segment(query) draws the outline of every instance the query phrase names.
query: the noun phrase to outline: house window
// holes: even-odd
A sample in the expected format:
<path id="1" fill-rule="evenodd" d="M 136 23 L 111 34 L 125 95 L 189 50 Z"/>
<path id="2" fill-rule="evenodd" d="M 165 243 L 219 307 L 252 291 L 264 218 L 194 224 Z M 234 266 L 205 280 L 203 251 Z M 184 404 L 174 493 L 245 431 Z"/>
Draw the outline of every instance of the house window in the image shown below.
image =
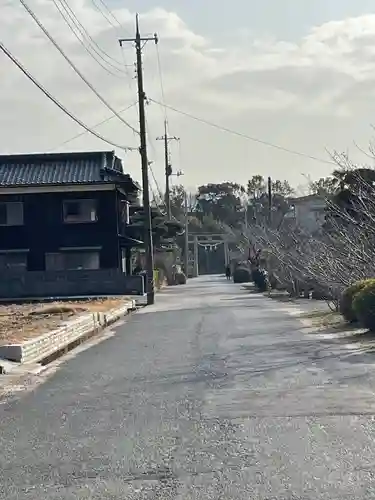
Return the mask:
<path id="1" fill-rule="evenodd" d="M 93 269 L 100 269 L 100 257 L 98 251 L 65 251 L 67 252 L 51 253 L 47 253 L 45 257 L 45 262 L 46 270 L 70 270 Z"/>
<path id="2" fill-rule="evenodd" d="M 84 200 L 67 200 L 63 202 L 63 219 L 65 223 L 78 223 L 93 222 L 97 221 L 97 213 L 96 200 L 92 199 L 86 199 Z"/>
<path id="3" fill-rule="evenodd" d="M 122 201 L 121 204 L 121 218 L 122 222 L 126 225 L 129 225 L 130 223 L 130 214 L 129 203 L 126 201 Z"/>
<path id="4" fill-rule="evenodd" d="M 0 205 L 0 226 L 18 226 L 23 225 L 24 221 L 23 212 L 23 202 L 2 202 Z"/>
<path id="5" fill-rule="evenodd" d="M 0 253 L 0 270 L 16 270 L 27 271 L 27 252 L 10 252 L 8 253 Z"/>

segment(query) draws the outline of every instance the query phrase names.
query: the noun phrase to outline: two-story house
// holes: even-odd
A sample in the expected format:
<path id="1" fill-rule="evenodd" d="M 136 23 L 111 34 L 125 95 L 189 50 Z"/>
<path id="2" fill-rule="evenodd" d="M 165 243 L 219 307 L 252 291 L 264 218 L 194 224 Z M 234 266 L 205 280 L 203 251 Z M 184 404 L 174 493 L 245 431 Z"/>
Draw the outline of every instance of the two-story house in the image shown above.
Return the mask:
<path id="1" fill-rule="evenodd" d="M 0 155 L 0 273 L 25 272 L 30 278 L 48 281 L 48 276 L 55 276 L 63 282 L 67 275 L 72 281 L 79 271 L 110 271 L 122 277 L 132 275 L 131 262 L 131 250 L 143 242 L 129 237 L 130 231 L 129 205 L 137 203 L 140 187 L 123 169 L 121 160 L 111 151 L 9 155 Z"/>

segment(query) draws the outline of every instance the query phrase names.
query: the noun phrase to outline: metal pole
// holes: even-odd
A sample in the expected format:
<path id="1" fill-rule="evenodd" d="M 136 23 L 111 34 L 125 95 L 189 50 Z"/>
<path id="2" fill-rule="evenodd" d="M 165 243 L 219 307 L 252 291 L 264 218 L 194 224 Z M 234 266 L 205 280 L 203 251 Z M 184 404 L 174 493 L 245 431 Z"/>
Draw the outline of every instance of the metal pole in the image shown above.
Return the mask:
<path id="1" fill-rule="evenodd" d="M 228 266 L 230 264 L 229 259 L 228 242 L 226 239 L 224 242 L 224 252 L 225 262 L 225 266 Z"/>
<path id="2" fill-rule="evenodd" d="M 137 57 L 138 104 L 139 108 L 140 140 L 140 146 L 139 150 L 141 156 L 142 176 L 143 204 L 145 218 L 144 235 L 144 239 L 146 259 L 147 285 L 147 304 L 154 304 L 154 279 L 153 275 L 154 271 L 153 243 L 152 238 L 152 229 L 151 210 L 149 192 L 148 165 L 146 131 L 145 108 L 145 95 L 143 81 L 142 54 L 142 49 L 141 42 L 152 40 L 158 43 L 158 39 L 156 35 L 151 38 L 142 38 L 140 35 L 138 13 L 136 19 L 136 34 L 135 39 L 119 39 L 120 45 L 124 42 L 135 42 L 136 53 Z"/>
<path id="3" fill-rule="evenodd" d="M 185 209 L 185 239 L 184 244 L 185 242 L 184 259 L 185 274 L 188 278 L 188 270 L 189 264 L 188 266 L 189 260 L 189 244 L 188 223 L 188 206 L 187 193 L 185 189 L 184 207 Z"/>
<path id="4" fill-rule="evenodd" d="M 165 199 L 167 211 L 167 216 L 169 221 L 171 218 L 171 214 L 170 191 L 170 181 L 169 183 L 171 172 L 171 167 L 169 163 L 168 141 L 167 130 L 167 122 L 165 119 L 164 124 L 165 133 L 164 136 L 165 160 L 165 187 L 166 185 Z"/>
<path id="5" fill-rule="evenodd" d="M 199 271 L 198 256 L 199 258 L 198 249 L 198 237 L 196 236 L 194 236 L 194 270 L 193 275 L 194 277 L 198 277 L 199 275 Z"/>
<path id="6" fill-rule="evenodd" d="M 165 203 L 167 211 L 167 215 L 169 220 L 171 219 L 171 212 L 170 191 L 170 177 L 172 174 L 172 167 L 169 160 L 169 141 L 174 140 L 179 141 L 180 139 L 174 136 L 170 138 L 167 133 L 167 121 L 165 118 L 164 125 L 164 136 L 156 138 L 156 140 L 164 140 L 165 168 Z"/>
<path id="7" fill-rule="evenodd" d="M 270 226 L 272 222 L 272 181 L 271 177 L 268 177 L 268 203 L 269 213 L 268 215 L 269 221 Z"/>

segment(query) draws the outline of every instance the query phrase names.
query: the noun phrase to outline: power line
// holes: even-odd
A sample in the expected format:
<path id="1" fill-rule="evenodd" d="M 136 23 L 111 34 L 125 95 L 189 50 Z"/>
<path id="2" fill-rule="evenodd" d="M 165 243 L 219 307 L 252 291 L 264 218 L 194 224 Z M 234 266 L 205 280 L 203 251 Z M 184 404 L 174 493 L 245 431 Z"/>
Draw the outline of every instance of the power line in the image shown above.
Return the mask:
<path id="1" fill-rule="evenodd" d="M 253 137 L 248 135 L 228 128 L 214 123 L 202 118 L 193 115 L 187 112 L 182 111 L 170 105 L 165 104 L 161 103 L 154 99 L 148 98 L 149 101 L 164 107 L 182 115 L 189 118 L 207 125 L 227 133 L 238 136 L 256 143 L 264 145 L 281 151 L 299 156 L 323 163 L 331 165 L 336 165 L 336 163 L 332 161 L 317 157 L 284 147 L 258 138 Z"/>
<path id="2" fill-rule="evenodd" d="M 52 0 L 61 17 L 79 42 L 94 60 L 106 71 L 113 76 L 120 77 L 120 75 L 109 70 L 101 61 L 108 65 L 118 72 L 125 74 L 120 68 L 111 62 L 113 61 L 122 67 L 122 63 L 118 61 L 108 54 L 97 44 L 79 20 L 73 10 L 65 0 Z M 89 50 L 91 49 L 102 60 L 100 60 Z M 110 61 L 107 61 L 102 54 L 104 54 Z M 88 42 L 89 47 L 86 45 L 84 39 Z M 78 31 L 81 37 L 76 33 L 75 29 Z M 62 8 L 66 13 L 62 12 Z M 73 29 L 71 22 L 75 28 Z"/>
<path id="3" fill-rule="evenodd" d="M 107 3 L 103 0 L 91 0 L 94 5 L 107 21 L 111 25 L 116 28 L 116 27 L 112 22 L 106 15 L 98 5 L 97 2 L 102 5 L 104 9 L 117 25 L 117 27 L 121 28 L 124 32 L 130 35 L 124 27 L 123 23 L 121 23 L 112 10 L 108 7 Z"/>
<path id="4" fill-rule="evenodd" d="M 159 185 L 154 174 L 153 170 L 149 164 L 150 171 L 152 176 L 158 192 L 161 200 L 161 204 L 162 202 L 166 209 L 166 205 L 165 200 Z M 153 152 L 153 153 L 156 158 L 157 154 L 156 149 L 153 142 L 151 141 L 150 136 L 151 138 L 149 125 L 146 117 L 146 126 L 148 143 Z"/>
<path id="5" fill-rule="evenodd" d="M 104 1 L 100 0 L 99 1 L 100 4 L 104 6 L 105 10 L 109 13 L 110 17 L 113 18 L 116 24 L 105 14 L 96 1 L 97 0 L 91 0 L 92 3 L 98 11 L 111 26 L 117 29 L 119 28 L 117 27 L 122 27 L 121 23 L 118 20 L 107 6 Z"/>
<path id="6" fill-rule="evenodd" d="M 166 102 L 165 97 L 164 85 L 161 65 L 159 47 L 157 43 L 156 47 L 157 57 L 157 61 L 158 71 L 160 83 L 161 92 L 162 100 L 164 108 L 164 114 L 165 122 L 168 123 L 167 114 L 167 109 L 165 105 Z"/>
<path id="7" fill-rule="evenodd" d="M 156 197 L 154 192 L 152 186 L 150 186 L 154 199 L 154 201 L 158 199 L 159 199 L 158 205 L 159 207 L 162 203 L 163 205 L 163 198 L 161 195 L 159 187 L 154 173 L 151 165 L 149 163 L 149 170 L 153 179 L 153 180 L 158 192 L 158 198 Z"/>
<path id="8" fill-rule="evenodd" d="M 98 0 L 98 2 L 95 0 L 90 0 L 96 9 L 102 16 L 111 26 L 117 30 L 120 28 L 122 32 L 126 33 L 127 35 L 131 36 L 128 31 L 124 27 L 124 26 L 118 19 L 114 14 L 110 8 L 109 8 L 104 0 Z M 121 53 L 128 77 L 132 79 L 128 69 L 128 65 L 126 64 L 123 47 L 122 48 L 122 44 L 120 47 Z M 98 4 L 99 2 L 102 5 L 111 18 L 114 20 L 115 24 L 113 22 L 105 13 Z M 129 87 L 131 90 L 131 85 L 129 82 Z"/>
<path id="9" fill-rule="evenodd" d="M 166 212 L 168 212 L 168 209 L 166 201 L 165 196 L 163 196 L 162 191 L 152 169 L 151 165 L 149 165 L 150 172 L 152 176 L 158 192 L 161 202 L 160 204 L 165 208 Z M 148 143 L 153 152 L 153 153 L 156 158 L 157 154 L 156 149 L 154 144 L 150 139 L 151 135 L 150 134 L 150 130 L 148 122 L 146 117 L 146 125 L 147 137 Z M 172 219 L 177 220 L 175 216 L 171 215 Z"/>
<path id="10" fill-rule="evenodd" d="M 120 115 L 96 89 L 86 78 L 58 44 L 39 20 L 35 14 L 28 6 L 24 0 L 20 0 L 20 2 L 29 14 L 51 42 L 69 64 L 73 68 L 76 73 L 92 91 L 99 99 L 102 103 L 110 109 L 114 115 L 135 133 L 138 134 L 140 133 L 130 124 L 120 116 Z"/>
<path id="11" fill-rule="evenodd" d="M 45 96 L 49 99 L 73 120 L 88 132 L 103 141 L 113 146 L 126 151 L 129 150 L 135 150 L 139 148 L 137 148 L 119 145 L 105 138 L 93 130 L 78 118 L 72 113 L 40 84 L 16 58 L 4 45 L 1 41 L 0 44 L 0 50 L 15 64 L 30 81 L 42 91 Z"/>
<path id="12" fill-rule="evenodd" d="M 87 132 L 88 131 L 84 131 L 68 139 L 63 142 L 58 146 L 53 149 L 54 150 L 58 149 L 66 144 L 71 142 L 86 134 Z M 114 118 L 115 118 L 115 115 L 112 115 L 108 117 L 99 122 L 92 126 L 91 125 L 91 129 L 94 129 L 108 122 Z M 134 106 L 139 102 L 137 101 L 119 111 L 120 115 L 121 114 L 125 112 Z"/>

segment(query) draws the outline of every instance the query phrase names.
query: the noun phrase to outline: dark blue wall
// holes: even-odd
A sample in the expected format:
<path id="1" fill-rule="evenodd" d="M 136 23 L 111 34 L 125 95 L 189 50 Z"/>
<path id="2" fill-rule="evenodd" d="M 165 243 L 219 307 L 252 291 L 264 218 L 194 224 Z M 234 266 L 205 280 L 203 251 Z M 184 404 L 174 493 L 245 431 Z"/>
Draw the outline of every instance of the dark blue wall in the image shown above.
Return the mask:
<path id="1" fill-rule="evenodd" d="M 58 252 L 60 247 L 86 247 L 101 246 L 100 261 L 101 268 L 108 269 L 121 268 L 121 259 L 118 234 L 117 191 L 92 191 L 90 192 L 61 192 L 17 195 L 0 195 L 0 202 L 13 201 L 22 201 L 24 205 L 24 226 L 0 227 L 0 250 L 11 249 L 30 249 L 28 256 L 28 271 L 40 271 L 45 269 L 45 252 Z M 98 206 L 98 221 L 90 223 L 69 224 L 63 223 L 63 201 L 69 199 L 84 199 L 96 198 Z"/>

